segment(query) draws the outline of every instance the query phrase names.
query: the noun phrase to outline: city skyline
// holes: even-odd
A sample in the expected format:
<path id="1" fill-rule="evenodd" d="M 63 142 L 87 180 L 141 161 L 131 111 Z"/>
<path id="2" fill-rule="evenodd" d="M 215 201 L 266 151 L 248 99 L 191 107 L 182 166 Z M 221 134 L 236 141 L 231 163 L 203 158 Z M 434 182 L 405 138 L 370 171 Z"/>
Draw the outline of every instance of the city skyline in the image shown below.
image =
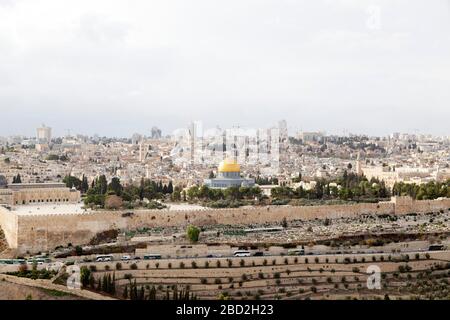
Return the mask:
<path id="1" fill-rule="evenodd" d="M 132 131 L 128 134 L 123 135 L 117 134 L 102 134 L 98 132 L 84 132 L 71 129 L 58 129 L 58 126 L 55 127 L 44 122 L 33 128 L 28 128 L 24 130 L 18 129 L 13 133 L 4 135 L 0 134 L 0 138 L 17 137 L 21 137 L 33 139 L 38 139 L 38 135 L 36 131 L 46 127 L 51 130 L 52 140 L 58 138 L 82 136 L 89 137 L 101 137 L 123 139 L 127 138 L 132 139 L 136 134 L 147 138 L 152 136 L 152 130 L 157 129 L 161 131 L 161 137 L 173 137 L 179 135 L 181 130 L 183 131 L 188 130 L 191 125 L 195 123 L 201 123 L 202 127 L 210 134 L 218 129 L 225 131 L 237 129 L 248 130 L 266 130 L 279 127 L 276 120 L 266 126 L 253 127 L 236 125 L 232 125 L 228 127 L 217 124 L 208 126 L 200 121 L 189 121 L 184 126 L 168 131 L 161 130 L 161 126 L 156 125 L 152 125 L 148 128 L 141 131 Z M 324 129 L 317 129 L 305 130 L 301 127 L 293 127 L 288 124 L 287 128 L 289 137 L 296 137 L 300 134 L 305 133 L 318 133 L 327 136 L 357 136 L 378 137 L 383 138 L 397 134 L 415 136 L 427 136 L 447 138 L 450 137 L 450 133 L 444 134 L 435 134 L 427 132 L 422 132 L 417 129 L 409 131 L 402 131 L 394 130 L 385 134 L 378 135 L 365 132 L 353 132 L 350 130 L 334 131 L 330 132 Z M 27 135 L 25 132 L 31 132 Z"/>
<path id="2" fill-rule="evenodd" d="M 224 7 L 219 2 L 203 1 L 188 4 L 182 1 L 162 2 L 149 2 L 136 1 L 126 6 L 116 1 L 90 1 L 64 2 L 46 0 L 38 3 L 31 1 L 0 1 L 0 103 L 1 117 L 0 136 L 19 134 L 31 136 L 42 121 L 53 127 L 55 136 L 64 135 L 68 130 L 90 135 L 97 133 L 102 136 L 129 136 L 135 132 L 146 133 L 156 124 L 165 134 L 196 120 L 202 120 L 208 126 L 269 127 L 279 119 L 288 119 L 290 132 L 302 129 L 306 131 L 322 130 L 336 135 L 344 131 L 372 135 L 386 135 L 393 132 L 403 132 L 448 135 L 450 66 L 449 5 L 447 0 L 424 1 L 245 1 L 233 2 Z"/>

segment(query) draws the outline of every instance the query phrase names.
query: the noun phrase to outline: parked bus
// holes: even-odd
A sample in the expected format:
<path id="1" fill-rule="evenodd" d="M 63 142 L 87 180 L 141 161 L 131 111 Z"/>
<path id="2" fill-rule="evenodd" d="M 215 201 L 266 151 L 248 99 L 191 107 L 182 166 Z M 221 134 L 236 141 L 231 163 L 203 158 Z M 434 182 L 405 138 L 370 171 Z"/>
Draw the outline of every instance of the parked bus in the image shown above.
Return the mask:
<path id="1" fill-rule="evenodd" d="M 237 257 L 250 257 L 251 255 L 250 251 L 244 250 L 238 250 L 234 252 L 234 256 Z"/>
<path id="2" fill-rule="evenodd" d="M 96 262 L 102 262 L 113 261 L 114 259 L 113 255 L 97 255 L 96 258 Z"/>
<path id="3" fill-rule="evenodd" d="M 51 261 L 52 260 L 47 257 L 34 257 L 36 258 L 31 258 L 26 261 L 27 264 L 33 264 L 35 263 L 41 265 L 45 263 L 50 263 Z"/>
<path id="4" fill-rule="evenodd" d="M 445 249 L 444 245 L 440 244 L 439 245 L 437 244 L 433 245 L 430 245 L 428 249 L 430 251 L 440 251 Z"/>
<path id="5" fill-rule="evenodd" d="M 305 250 L 303 249 L 292 249 L 288 250 L 288 255 L 305 255 Z"/>
<path id="6" fill-rule="evenodd" d="M 10 265 L 21 264 L 25 264 L 26 262 L 26 260 L 24 259 L 0 259 L 0 265 Z"/>
<path id="7" fill-rule="evenodd" d="M 163 257 L 159 254 L 148 254 L 144 255 L 144 260 L 159 260 Z"/>

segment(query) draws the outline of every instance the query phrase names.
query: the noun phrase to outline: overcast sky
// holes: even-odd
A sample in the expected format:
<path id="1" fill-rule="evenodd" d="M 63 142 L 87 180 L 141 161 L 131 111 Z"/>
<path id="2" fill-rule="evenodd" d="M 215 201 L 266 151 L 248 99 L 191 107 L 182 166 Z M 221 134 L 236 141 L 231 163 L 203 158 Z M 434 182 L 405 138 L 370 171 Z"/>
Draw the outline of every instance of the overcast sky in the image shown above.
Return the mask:
<path id="1" fill-rule="evenodd" d="M 209 0 L 135 0 L 125 1 L 103 0 L 0 0 L 0 135 L 18 134 L 35 135 L 35 127 L 43 123 L 54 128 L 54 135 L 63 135 L 68 128 L 73 133 L 128 136 L 135 132 L 149 134 L 151 127 L 157 125 L 167 133 L 194 120 L 202 120 L 205 127 L 222 126 L 267 127 L 286 118 L 291 133 L 298 129 L 341 133 L 345 130 L 356 133 L 387 134 L 395 131 L 441 134 L 450 135 L 450 0 Z"/>

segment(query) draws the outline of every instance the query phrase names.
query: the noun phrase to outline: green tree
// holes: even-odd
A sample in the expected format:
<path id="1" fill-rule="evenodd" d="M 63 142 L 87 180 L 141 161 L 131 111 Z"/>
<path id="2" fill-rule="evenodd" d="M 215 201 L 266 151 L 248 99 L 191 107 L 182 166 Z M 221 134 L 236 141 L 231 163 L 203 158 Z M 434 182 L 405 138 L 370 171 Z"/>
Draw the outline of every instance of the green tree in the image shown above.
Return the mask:
<path id="1" fill-rule="evenodd" d="M 80 280 L 83 287 L 85 288 L 89 286 L 91 281 L 91 272 L 88 267 L 84 266 L 82 266 L 80 270 Z"/>
<path id="2" fill-rule="evenodd" d="M 108 191 L 114 192 L 115 195 L 120 196 L 121 196 L 123 190 L 123 186 L 121 185 L 120 180 L 118 177 L 113 177 L 110 184 L 108 186 Z"/>
<path id="3" fill-rule="evenodd" d="M 191 225 L 190 224 L 187 228 L 187 236 L 190 241 L 196 243 L 194 242 L 198 242 L 200 233 L 200 229 L 198 227 Z"/>

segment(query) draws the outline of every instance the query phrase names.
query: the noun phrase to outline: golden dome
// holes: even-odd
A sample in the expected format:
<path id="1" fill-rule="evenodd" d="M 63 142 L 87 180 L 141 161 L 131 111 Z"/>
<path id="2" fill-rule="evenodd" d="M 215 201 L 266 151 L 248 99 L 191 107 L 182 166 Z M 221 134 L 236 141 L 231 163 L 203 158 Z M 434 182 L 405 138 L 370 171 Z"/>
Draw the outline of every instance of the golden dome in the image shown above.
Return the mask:
<path id="1" fill-rule="evenodd" d="M 223 161 L 222 161 L 219 166 L 218 169 L 219 172 L 240 172 L 240 166 L 236 161 L 228 159 L 227 159 Z"/>

